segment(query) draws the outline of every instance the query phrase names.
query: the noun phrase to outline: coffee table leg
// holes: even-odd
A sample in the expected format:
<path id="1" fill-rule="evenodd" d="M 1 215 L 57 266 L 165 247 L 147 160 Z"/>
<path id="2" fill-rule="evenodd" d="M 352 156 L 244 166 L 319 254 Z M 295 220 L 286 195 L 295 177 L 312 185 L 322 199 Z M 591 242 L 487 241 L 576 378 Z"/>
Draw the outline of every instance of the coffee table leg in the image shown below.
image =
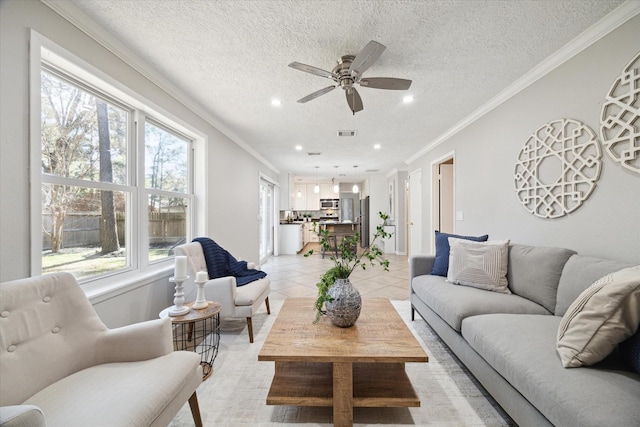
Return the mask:
<path id="1" fill-rule="evenodd" d="M 333 362 L 333 416 L 334 426 L 339 427 L 353 426 L 353 367 L 352 363 L 343 363 Z"/>

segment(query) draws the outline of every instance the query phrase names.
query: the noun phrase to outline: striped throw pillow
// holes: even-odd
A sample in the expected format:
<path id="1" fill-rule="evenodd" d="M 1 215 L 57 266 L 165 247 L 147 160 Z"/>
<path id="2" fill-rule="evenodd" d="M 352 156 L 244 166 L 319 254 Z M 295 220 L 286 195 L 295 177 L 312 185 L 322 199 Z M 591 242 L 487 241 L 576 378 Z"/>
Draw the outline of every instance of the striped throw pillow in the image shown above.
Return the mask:
<path id="1" fill-rule="evenodd" d="M 509 240 L 498 241 L 476 242 L 461 239 L 449 238 L 450 252 L 449 271 L 446 279 L 452 283 L 501 293 L 510 294 L 507 278 Z"/>

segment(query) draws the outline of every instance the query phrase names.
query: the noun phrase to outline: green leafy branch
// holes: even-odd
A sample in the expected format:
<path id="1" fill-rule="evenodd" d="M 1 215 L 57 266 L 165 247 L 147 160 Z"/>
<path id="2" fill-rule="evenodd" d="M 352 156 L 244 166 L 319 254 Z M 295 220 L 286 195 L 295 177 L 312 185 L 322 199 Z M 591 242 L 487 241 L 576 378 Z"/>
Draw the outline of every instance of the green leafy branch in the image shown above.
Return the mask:
<path id="1" fill-rule="evenodd" d="M 375 243 L 377 239 L 388 239 L 393 235 L 385 231 L 384 227 L 389 216 L 382 212 L 378 213 L 383 222 L 376 227 L 376 232 L 369 247 L 358 253 L 359 232 L 357 232 L 352 236 L 345 237 L 337 247 L 339 255 L 333 255 L 329 258 L 334 262 L 334 267 L 326 271 L 316 285 L 318 288 L 318 296 L 314 305 L 316 309 L 316 315 L 314 323 L 318 322 L 324 312 L 323 309 L 324 303 L 332 300 L 328 293 L 329 288 L 333 285 L 336 279 L 345 279 L 349 278 L 352 272 L 359 266 L 364 270 L 369 266 L 379 265 L 387 272 L 389 268 L 389 260 L 385 259 L 382 250 Z M 313 222 L 313 230 L 319 237 L 319 241 L 323 252 L 331 253 L 330 233 L 328 229 L 324 228 L 318 228 L 317 222 Z M 316 252 L 312 249 L 303 255 L 307 257 Z"/>

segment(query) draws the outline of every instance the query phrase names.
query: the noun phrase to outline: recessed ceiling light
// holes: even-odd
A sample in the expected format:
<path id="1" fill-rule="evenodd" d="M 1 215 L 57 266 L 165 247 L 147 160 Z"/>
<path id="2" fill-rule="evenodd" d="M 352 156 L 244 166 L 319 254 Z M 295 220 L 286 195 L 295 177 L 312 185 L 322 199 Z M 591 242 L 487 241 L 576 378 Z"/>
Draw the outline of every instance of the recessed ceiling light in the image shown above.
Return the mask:
<path id="1" fill-rule="evenodd" d="M 375 144 L 374 147 L 374 149 L 379 150 L 381 147 L 381 145 L 379 144 Z"/>
<path id="2" fill-rule="evenodd" d="M 277 99 L 275 98 L 271 100 L 271 105 L 274 106 L 281 106 L 282 102 L 280 99 Z"/>
<path id="3" fill-rule="evenodd" d="M 297 145 L 296 147 L 295 145 L 295 149 L 299 151 L 301 151 L 303 147 L 301 145 Z"/>
<path id="4" fill-rule="evenodd" d="M 412 95 L 408 95 L 402 98 L 404 103 L 409 103 L 413 102 L 414 98 Z"/>

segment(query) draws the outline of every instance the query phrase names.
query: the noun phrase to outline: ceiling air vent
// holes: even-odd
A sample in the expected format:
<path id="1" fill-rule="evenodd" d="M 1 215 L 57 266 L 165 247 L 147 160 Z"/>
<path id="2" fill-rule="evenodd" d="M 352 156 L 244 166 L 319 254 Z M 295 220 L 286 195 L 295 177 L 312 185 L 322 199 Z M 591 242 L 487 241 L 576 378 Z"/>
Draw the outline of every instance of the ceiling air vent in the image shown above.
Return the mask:
<path id="1" fill-rule="evenodd" d="M 369 169 L 365 170 L 365 173 L 375 173 L 379 172 L 379 169 Z"/>
<path id="2" fill-rule="evenodd" d="M 308 155 L 311 156 L 317 156 L 321 155 L 321 152 L 308 152 Z"/>
<path id="3" fill-rule="evenodd" d="M 337 135 L 341 137 L 352 137 L 356 136 L 357 132 L 356 130 L 341 130 L 337 132 Z"/>

